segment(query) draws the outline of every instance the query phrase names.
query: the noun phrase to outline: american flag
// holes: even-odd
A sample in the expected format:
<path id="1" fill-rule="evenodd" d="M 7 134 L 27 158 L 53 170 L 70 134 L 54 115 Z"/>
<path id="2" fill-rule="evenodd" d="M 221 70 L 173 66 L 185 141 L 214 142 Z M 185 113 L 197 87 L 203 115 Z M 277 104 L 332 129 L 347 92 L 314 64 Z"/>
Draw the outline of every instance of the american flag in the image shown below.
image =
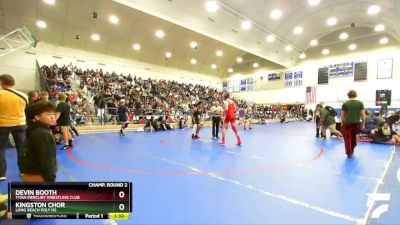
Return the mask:
<path id="1" fill-rule="evenodd" d="M 316 101 L 316 88 L 318 87 L 314 86 L 312 87 L 306 87 L 306 103 L 315 103 Z"/>

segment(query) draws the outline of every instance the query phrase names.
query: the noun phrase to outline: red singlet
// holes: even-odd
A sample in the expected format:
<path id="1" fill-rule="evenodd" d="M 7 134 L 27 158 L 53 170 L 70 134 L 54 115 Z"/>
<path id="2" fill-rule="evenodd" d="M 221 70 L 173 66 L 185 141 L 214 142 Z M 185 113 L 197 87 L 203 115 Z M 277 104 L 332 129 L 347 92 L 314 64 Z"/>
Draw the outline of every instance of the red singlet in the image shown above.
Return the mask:
<path id="1" fill-rule="evenodd" d="M 236 108 L 234 102 L 230 102 L 228 106 L 228 111 L 227 109 L 226 116 L 224 122 L 226 124 L 230 123 L 234 123 L 235 121 L 235 114 Z"/>

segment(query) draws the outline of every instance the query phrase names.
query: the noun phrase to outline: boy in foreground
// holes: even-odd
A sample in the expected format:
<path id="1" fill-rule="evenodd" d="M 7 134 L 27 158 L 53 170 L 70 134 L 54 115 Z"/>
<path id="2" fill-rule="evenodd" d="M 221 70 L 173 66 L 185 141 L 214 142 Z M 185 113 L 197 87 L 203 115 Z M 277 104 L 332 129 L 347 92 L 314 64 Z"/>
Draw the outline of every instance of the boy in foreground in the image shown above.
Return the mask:
<path id="1" fill-rule="evenodd" d="M 32 122 L 27 129 L 26 136 L 26 141 L 24 145 L 21 165 L 23 176 L 23 182 L 55 182 L 57 169 L 56 152 L 56 144 L 52 134 L 49 128 L 52 125 L 56 124 L 56 107 L 50 102 L 37 102 L 32 107 Z"/>

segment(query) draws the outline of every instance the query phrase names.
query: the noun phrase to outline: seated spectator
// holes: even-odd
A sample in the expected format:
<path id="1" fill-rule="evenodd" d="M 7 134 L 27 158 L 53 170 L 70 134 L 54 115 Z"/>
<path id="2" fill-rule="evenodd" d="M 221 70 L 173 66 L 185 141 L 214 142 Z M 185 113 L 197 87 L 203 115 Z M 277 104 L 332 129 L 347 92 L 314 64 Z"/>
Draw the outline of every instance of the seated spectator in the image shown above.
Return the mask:
<path id="1" fill-rule="evenodd" d="M 145 120 L 144 118 L 144 120 L 146 124 L 144 128 L 144 131 L 151 131 L 151 132 L 155 130 L 154 126 L 153 128 L 154 117 L 151 117 L 150 120 Z"/>
<path id="2" fill-rule="evenodd" d="M 180 117 L 179 122 L 179 129 L 181 129 L 181 130 L 187 127 L 186 123 L 187 121 L 188 120 L 184 120 L 184 117 Z"/>
<path id="3" fill-rule="evenodd" d="M 365 128 L 360 131 L 362 135 L 363 134 L 368 136 L 371 132 L 372 130 L 376 128 L 374 119 L 371 115 L 371 112 L 369 110 L 365 110 L 366 117 L 365 122 Z"/>
<path id="4" fill-rule="evenodd" d="M 398 124 L 399 124 L 400 120 L 400 110 L 399 110 L 394 114 L 392 115 L 387 118 L 387 122 L 388 122 L 391 129 L 393 130 L 393 125 Z"/>
<path id="5" fill-rule="evenodd" d="M 390 127 L 390 125 L 388 122 L 384 122 L 383 126 L 375 129 L 371 131 L 371 133 L 373 136 L 373 142 L 380 143 L 395 144 L 399 144 L 400 142 L 400 138 L 395 132 L 394 133 Z"/>
<path id="6" fill-rule="evenodd" d="M 382 126 L 385 121 L 380 112 L 379 111 L 375 111 L 373 116 L 372 117 L 374 121 L 374 129 Z"/>

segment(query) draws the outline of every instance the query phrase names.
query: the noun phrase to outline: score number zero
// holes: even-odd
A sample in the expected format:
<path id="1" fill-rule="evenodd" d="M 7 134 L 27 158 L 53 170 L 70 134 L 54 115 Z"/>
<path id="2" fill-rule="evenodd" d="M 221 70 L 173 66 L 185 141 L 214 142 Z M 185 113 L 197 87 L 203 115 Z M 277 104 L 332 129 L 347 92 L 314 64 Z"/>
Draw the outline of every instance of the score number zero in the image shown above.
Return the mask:
<path id="1" fill-rule="evenodd" d="M 118 195 L 119 198 L 123 199 L 125 196 L 125 192 L 124 191 L 120 191 Z M 125 204 L 121 203 L 118 207 L 120 211 L 124 211 L 125 207 Z"/>

